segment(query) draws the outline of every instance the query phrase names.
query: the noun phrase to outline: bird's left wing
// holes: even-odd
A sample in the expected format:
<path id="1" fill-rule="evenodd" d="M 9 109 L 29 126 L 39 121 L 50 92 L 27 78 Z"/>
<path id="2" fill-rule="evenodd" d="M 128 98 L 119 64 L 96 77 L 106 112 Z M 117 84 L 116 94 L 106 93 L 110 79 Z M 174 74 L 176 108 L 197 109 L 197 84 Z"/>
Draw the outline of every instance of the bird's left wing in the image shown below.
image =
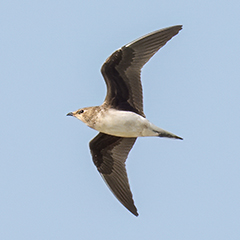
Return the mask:
<path id="1" fill-rule="evenodd" d="M 95 164 L 98 170 L 110 189 L 119 201 L 131 212 L 136 216 L 138 216 L 137 210 L 134 203 L 128 180 L 125 164 L 125 162 L 130 151 L 136 140 L 136 138 L 125 138 L 108 135 L 103 133 L 99 133 L 95 138 L 91 140 L 90 144 L 90 148 L 94 164 Z"/>
<path id="2" fill-rule="evenodd" d="M 101 69 L 102 74 L 105 80 L 107 87 L 107 94 L 105 100 L 105 104 L 109 105 L 114 108 L 121 110 L 131 111 L 139 114 L 144 117 L 145 117 L 143 110 L 143 105 L 142 86 L 140 76 L 142 67 L 147 63 L 150 58 L 173 37 L 182 29 L 182 25 L 178 25 L 155 31 L 133 41 L 114 52 L 110 57 L 106 60 Z"/>

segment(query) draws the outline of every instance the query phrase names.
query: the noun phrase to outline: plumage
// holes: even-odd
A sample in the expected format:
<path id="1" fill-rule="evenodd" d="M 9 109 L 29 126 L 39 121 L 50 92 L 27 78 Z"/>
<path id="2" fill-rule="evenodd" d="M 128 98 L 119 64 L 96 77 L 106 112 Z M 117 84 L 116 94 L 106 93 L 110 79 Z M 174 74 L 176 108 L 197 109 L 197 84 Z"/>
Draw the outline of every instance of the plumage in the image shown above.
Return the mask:
<path id="1" fill-rule="evenodd" d="M 125 164 L 128 154 L 135 142 L 137 138 L 125 138 L 113 136 L 101 133 L 99 133 L 90 143 L 90 148 L 93 160 L 94 163 L 103 178 L 113 193 L 121 203 L 135 215 L 137 216 L 138 214 L 132 198 L 132 193 L 131 193 L 126 171 Z"/>
<path id="2" fill-rule="evenodd" d="M 127 157 L 137 138 L 141 136 L 155 136 L 182 139 L 182 138 L 155 126 L 146 119 L 143 109 L 143 105 L 142 86 L 140 77 L 142 68 L 147 61 L 174 36 L 182 29 L 182 25 L 178 25 L 156 31 L 146 35 L 128 44 L 117 50 L 106 60 L 101 69 L 102 74 L 105 80 L 107 87 L 107 93 L 104 101 L 101 106 L 83 108 L 67 114 L 69 116 L 73 116 L 79 119 L 95 130 L 100 132 L 95 138 L 91 140 L 89 145 L 93 161 L 99 172 L 112 192 L 121 203 L 131 212 L 136 216 L 138 215 L 133 199 L 128 180 L 125 164 Z"/>
<path id="3" fill-rule="evenodd" d="M 124 46 L 120 49 L 114 52 L 105 62 L 102 67 L 101 71 L 103 75 L 107 85 L 107 95 L 105 99 L 105 103 L 110 106 L 120 110 L 127 110 L 135 112 L 143 116 L 145 116 L 143 112 L 143 105 L 142 86 L 140 78 L 141 69 L 148 60 L 162 47 L 174 36 L 183 28 L 180 25 L 162 29 L 146 35 Z"/>

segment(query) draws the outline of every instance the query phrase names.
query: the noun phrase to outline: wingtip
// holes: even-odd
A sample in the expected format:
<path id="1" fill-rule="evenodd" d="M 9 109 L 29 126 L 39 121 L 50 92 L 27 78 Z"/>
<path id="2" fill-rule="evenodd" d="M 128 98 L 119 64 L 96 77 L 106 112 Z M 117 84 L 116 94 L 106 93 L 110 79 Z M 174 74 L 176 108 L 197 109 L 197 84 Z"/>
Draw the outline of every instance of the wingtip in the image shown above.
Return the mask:
<path id="1" fill-rule="evenodd" d="M 174 26 L 177 31 L 177 33 L 183 29 L 183 25 L 178 25 Z"/>
<path id="2" fill-rule="evenodd" d="M 133 214 L 137 217 L 140 215 L 137 213 Z"/>
<path id="3" fill-rule="evenodd" d="M 138 211 L 137 213 L 137 209 L 134 205 L 135 209 L 133 210 L 132 210 L 128 208 L 128 209 L 131 213 L 137 217 L 139 216 Z"/>
<path id="4" fill-rule="evenodd" d="M 168 27 L 173 29 L 176 30 L 177 33 L 183 29 L 183 25 L 174 25 L 176 26 Z"/>

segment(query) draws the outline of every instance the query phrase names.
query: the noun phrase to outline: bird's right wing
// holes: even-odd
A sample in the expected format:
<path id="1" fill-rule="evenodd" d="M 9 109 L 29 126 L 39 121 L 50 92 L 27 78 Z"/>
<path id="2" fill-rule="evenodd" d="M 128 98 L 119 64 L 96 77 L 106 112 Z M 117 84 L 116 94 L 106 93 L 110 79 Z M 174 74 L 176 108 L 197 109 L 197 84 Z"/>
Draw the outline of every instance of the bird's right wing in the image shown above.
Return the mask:
<path id="1" fill-rule="evenodd" d="M 110 189 L 119 201 L 131 212 L 136 216 L 138 216 L 137 210 L 134 203 L 128 180 L 125 164 L 128 154 L 135 142 L 137 138 L 125 138 L 108 135 L 103 133 L 99 133 L 95 138 L 91 140 L 90 144 L 90 148 L 94 164 L 95 164 L 98 170 Z"/>

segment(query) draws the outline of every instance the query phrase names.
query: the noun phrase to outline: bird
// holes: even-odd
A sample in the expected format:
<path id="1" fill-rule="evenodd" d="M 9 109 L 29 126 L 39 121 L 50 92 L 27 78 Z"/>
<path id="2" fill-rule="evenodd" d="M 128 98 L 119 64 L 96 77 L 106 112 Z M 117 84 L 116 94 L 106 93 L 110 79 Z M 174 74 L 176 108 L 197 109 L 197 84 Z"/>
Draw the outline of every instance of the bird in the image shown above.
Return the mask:
<path id="1" fill-rule="evenodd" d="M 89 146 L 93 162 L 101 176 L 112 192 L 122 205 L 126 207 L 133 215 L 138 216 L 138 212 L 134 202 L 127 175 L 125 163 L 129 153 L 138 137 L 154 136 L 171 138 L 176 139 L 183 139 L 183 138 L 162 129 L 151 123 L 146 117 L 143 110 L 143 99 L 141 79 L 141 69 L 158 50 L 163 46 L 182 29 L 182 25 L 177 25 L 164 28 L 145 35 L 125 45 L 117 50 L 108 57 L 101 68 L 101 72 L 104 78 L 107 88 L 107 93 L 104 101 L 101 106 L 85 107 L 69 113 L 66 116 L 73 116 L 85 123 L 89 127 L 98 131 L 98 135 L 89 142 Z"/>

